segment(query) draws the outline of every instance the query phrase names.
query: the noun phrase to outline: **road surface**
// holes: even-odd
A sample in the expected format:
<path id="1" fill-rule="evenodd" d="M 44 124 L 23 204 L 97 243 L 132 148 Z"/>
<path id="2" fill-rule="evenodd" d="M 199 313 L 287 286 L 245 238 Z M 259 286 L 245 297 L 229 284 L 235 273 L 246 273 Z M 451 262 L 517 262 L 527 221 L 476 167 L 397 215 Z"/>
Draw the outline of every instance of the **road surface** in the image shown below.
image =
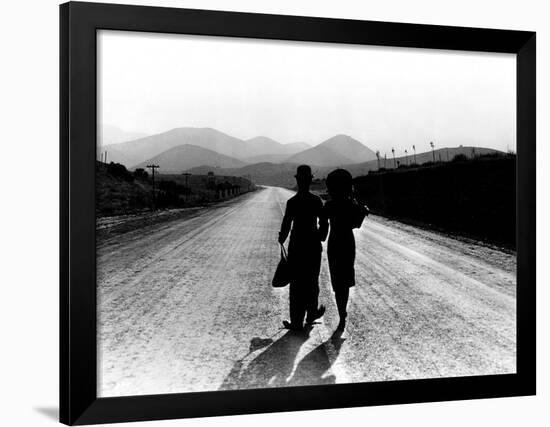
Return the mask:
<path id="1" fill-rule="evenodd" d="M 347 331 L 343 336 L 332 335 L 339 320 L 330 285 L 325 251 L 320 279 L 321 291 L 320 299 L 328 308 L 323 320 L 306 334 L 296 335 L 281 329 L 281 321 L 288 318 L 288 288 L 274 289 L 269 285 L 279 257 L 277 238 L 285 202 L 293 193 L 288 190 L 272 187 L 236 198 L 183 219 L 152 225 L 103 240 L 98 245 L 98 318 L 99 396 L 112 396 L 203 391 L 232 389 L 494 374 L 515 372 L 516 359 L 515 256 L 474 243 L 467 243 L 431 232 L 378 217 L 368 217 L 360 230 L 356 230 L 357 250 L 356 268 L 357 286 L 351 291 Z"/>

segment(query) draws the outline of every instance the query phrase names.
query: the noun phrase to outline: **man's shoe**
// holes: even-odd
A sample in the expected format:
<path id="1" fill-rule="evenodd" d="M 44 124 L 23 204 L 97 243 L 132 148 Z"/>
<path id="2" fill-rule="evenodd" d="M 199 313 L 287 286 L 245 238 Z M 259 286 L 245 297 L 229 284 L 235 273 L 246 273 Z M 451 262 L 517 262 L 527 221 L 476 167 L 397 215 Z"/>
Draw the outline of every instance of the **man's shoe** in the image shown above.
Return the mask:
<path id="1" fill-rule="evenodd" d="M 303 331 L 303 326 L 301 325 L 296 325 L 286 320 L 284 320 L 283 323 L 284 328 L 289 330 L 298 332 L 299 331 Z"/>
<path id="2" fill-rule="evenodd" d="M 324 305 L 320 305 L 318 309 L 311 315 L 308 312 L 308 315 L 306 319 L 306 324 L 313 324 L 315 321 L 323 316 L 326 310 L 325 306 Z"/>

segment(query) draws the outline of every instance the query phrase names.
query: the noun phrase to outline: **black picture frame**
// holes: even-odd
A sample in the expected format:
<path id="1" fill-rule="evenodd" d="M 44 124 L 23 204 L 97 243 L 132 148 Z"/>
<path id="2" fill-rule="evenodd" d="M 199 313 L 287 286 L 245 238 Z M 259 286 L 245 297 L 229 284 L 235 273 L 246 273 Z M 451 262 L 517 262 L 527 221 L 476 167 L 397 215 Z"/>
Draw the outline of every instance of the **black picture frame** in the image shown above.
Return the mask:
<path id="1" fill-rule="evenodd" d="M 60 421 L 69 425 L 299 410 L 529 395 L 536 392 L 535 230 L 536 52 L 536 36 L 534 32 L 288 16 L 92 3 L 71 2 L 60 5 Z M 363 383 L 270 389 L 98 398 L 96 391 L 96 272 L 95 217 L 96 99 L 96 32 L 101 29 L 339 43 L 471 51 L 514 53 L 517 57 L 517 374 Z"/>

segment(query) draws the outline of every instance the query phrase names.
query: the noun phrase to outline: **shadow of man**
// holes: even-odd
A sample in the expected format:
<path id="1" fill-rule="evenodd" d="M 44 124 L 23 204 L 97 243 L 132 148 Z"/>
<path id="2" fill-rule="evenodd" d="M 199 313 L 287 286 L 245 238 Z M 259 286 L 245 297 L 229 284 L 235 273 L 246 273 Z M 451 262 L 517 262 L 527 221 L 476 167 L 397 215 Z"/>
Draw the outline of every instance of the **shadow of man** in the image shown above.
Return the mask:
<path id="1" fill-rule="evenodd" d="M 235 363 L 231 371 L 220 386 L 220 390 L 279 387 L 305 385 L 334 384 L 336 379 L 334 375 L 326 375 L 337 358 L 342 344 L 345 340 L 341 338 L 341 333 L 335 332 L 332 336 L 309 353 L 301 360 L 292 375 L 297 355 L 301 347 L 309 337 L 310 328 L 303 333 L 287 332 L 245 366 L 245 357 Z M 250 353 L 268 344 L 268 339 L 256 338 L 251 339 Z"/>
<path id="2" fill-rule="evenodd" d="M 330 370 L 334 362 L 337 360 L 340 350 L 345 339 L 341 337 L 342 331 L 336 331 L 330 338 L 318 346 L 309 353 L 299 362 L 291 379 L 287 385 L 297 386 L 316 385 L 334 384 L 336 381 L 336 377 Z"/>
<path id="3" fill-rule="evenodd" d="M 292 372 L 296 357 L 301 347 L 309 337 L 310 329 L 304 329 L 304 332 L 295 332 L 289 331 L 275 341 L 264 351 L 251 361 L 245 366 L 246 355 L 243 359 L 237 361 L 221 385 L 220 390 L 257 388 L 280 387 L 286 385 L 288 378 Z M 268 339 L 260 339 L 256 337 L 251 340 L 250 351 L 247 355 L 261 347 L 259 343 L 264 344 L 268 343 Z"/>

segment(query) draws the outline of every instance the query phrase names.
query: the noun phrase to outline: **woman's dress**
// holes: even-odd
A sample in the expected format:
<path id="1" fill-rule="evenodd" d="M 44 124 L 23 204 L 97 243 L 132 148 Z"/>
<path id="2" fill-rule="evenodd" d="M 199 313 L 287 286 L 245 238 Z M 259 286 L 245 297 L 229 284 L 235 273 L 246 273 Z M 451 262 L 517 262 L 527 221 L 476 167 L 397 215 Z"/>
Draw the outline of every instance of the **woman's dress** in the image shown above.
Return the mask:
<path id="1" fill-rule="evenodd" d="M 327 251 L 331 281 L 334 292 L 338 292 L 338 290 L 355 286 L 355 273 L 354 266 L 356 249 L 353 229 L 360 227 L 363 220 L 367 213 L 367 210 L 352 199 L 345 199 L 343 200 L 332 200 L 327 202 L 324 207 L 325 214 L 330 223 L 330 232 L 328 240 Z"/>

